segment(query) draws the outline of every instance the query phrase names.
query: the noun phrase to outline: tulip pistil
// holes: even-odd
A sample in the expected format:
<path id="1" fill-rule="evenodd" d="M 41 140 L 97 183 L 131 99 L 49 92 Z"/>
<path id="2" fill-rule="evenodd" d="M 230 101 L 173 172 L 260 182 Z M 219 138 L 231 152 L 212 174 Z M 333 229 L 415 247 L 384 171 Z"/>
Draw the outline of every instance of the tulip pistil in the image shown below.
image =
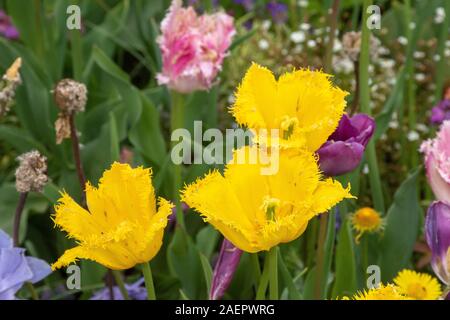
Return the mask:
<path id="1" fill-rule="evenodd" d="M 276 209 L 278 208 L 280 204 L 280 200 L 276 198 L 273 198 L 269 196 L 265 196 L 263 202 L 261 206 L 261 208 L 266 214 L 267 219 L 273 221 L 274 219 Z"/>
<path id="2" fill-rule="evenodd" d="M 283 138 L 288 140 L 293 133 L 296 126 L 298 126 L 298 119 L 294 117 L 291 117 L 285 116 L 282 122 L 281 123 L 281 128 L 283 131 Z"/>

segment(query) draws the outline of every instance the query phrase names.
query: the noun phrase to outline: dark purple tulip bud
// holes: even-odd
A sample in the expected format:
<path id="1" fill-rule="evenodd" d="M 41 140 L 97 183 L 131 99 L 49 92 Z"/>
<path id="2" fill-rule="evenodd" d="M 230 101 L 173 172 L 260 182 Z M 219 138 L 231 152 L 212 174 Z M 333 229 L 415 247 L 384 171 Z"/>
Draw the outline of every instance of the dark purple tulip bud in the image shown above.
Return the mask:
<path id="1" fill-rule="evenodd" d="M 430 206 L 427 213 L 425 224 L 426 240 L 432 252 L 432 267 L 435 273 L 442 281 L 448 285 L 450 284 L 450 205 L 447 204 L 441 201 L 435 201 Z"/>
<path id="2" fill-rule="evenodd" d="M 239 264 L 240 258 L 242 254 L 242 251 L 236 247 L 229 241 L 226 239 L 224 239 L 220 251 L 219 257 L 215 266 L 210 293 L 210 300 L 216 300 L 222 298 L 225 292 L 228 288 L 232 280 L 234 274 Z"/>
<path id="3" fill-rule="evenodd" d="M 2 10 L 0 10 L 0 35 L 1 35 L 6 38 L 13 40 L 15 40 L 19 38 L 19 33 L 15 26 L 13 25 L 10 17 Z"/>
<path id="4" fill-rule="evenodd" d="M 364 114 L 357 114 L 350 118 L 348 115 L 344 114 L 339 123 L 338 127 L 317 152 L 319 159 L 319 165 L 324 174 L 328 176 L 338 176 L 352 171 L 358 166 L 362 158 L 365 148 L 373 134 L 375 130 L 375 121 L 370 117 Z"/>

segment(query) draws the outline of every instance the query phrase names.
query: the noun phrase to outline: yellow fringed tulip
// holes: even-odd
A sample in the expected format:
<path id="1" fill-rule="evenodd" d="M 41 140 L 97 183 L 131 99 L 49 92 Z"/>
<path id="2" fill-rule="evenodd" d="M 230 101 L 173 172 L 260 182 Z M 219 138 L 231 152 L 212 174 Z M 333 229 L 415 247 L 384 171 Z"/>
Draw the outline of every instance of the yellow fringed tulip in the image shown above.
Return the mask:
<path id="1" fill-rule="evenodd" d="M 348 93 L 334 86 L 330 80 L 331 76 L 320 71 L 314 71 L 303 69 L 283 74 L 277 81 L 271 71 L 266 68 L 253 63 L 247 72 L 236 92 L 236 100 L 231 112 L 240 125 L 244 125 L 255 131 L 255 143 L 264 135 L 258 132 L 259 129 L 278 129 L 281 147 L 303 147 L 314 152 L 324 143 L 337 127 L 346 105 L 345 97 Z M 271 144 L 269 140 L 265 140 L 266 144 Z"/>
<path id="2" fill-rule="evenodd" d="M 233 160 L 227 165 L 224 174 L 214 171 L 185 188 L 182 193 L 182 200 L 195 209 L 230 241 L 241 250 L 252 253 L 269 249 L 281 243 L 289 242 L 300 236 L 306 228 L 309 220 L 315 216 L 326 211 L 343 199 L 352 197 L 349 192 L 349 188 L 344 189 L 340 183 L 331 179 L 322 180 L 316 160 L 312 153 L 304 151 L 298 151 L 288 155 L 285 151 L 279 154 L 279 169 L 277 173 L 272 175 L 261 175 L 261 170 L 263 166 L 259 161 L 236 164 L 235 158 L 248 159 L 245 155 L 252 151 L 252 147 L 245 147 L 235 151 Z"/>
<path id="3" fill-rule="evenodd" d="M 159 198 L 159 210 L 157 211 L 155 196 L 151 181 L 151 169 L 145 169 L 141 167 L 133 169 L 127 164 L 114 163 L 110 170 L 105 171 L 97 189 L 88 183 L 86 183 L 86 194 L 88 211 L 81 207 L 68 195 L 64 193 L 55 208 L 56 212 L 53 218 L 55 224 L 68 233 L 69 238 L 75 238 L 79 245 L 66 251 L 52 266 L 54 270 L 74 262 L 79 258 L 93 260 L 111 269 L 118 270 L 131 268 L 137 264 L 147 262 L 155 256 L 161 247 L 163 234 L 173 205 L 163 198 Z"/>

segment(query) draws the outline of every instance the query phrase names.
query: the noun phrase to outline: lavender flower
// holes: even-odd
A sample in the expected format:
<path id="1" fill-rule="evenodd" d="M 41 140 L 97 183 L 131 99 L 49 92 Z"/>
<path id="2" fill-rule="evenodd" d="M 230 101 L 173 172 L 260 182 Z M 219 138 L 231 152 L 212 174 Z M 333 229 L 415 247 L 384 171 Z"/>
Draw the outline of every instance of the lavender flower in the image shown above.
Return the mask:
<path id="1" fill-rule="evenodd" d="M 251 11 L 254 7 L 254 0 L 234 0 L 234 3 L 238 4 L 244 7 L 246 11 Z"/>
<path id="2" fill-rule="evenodd" d="M 288 16 L 287 9 L 288 9 L 286 4 L 277 2 L 275 1 L 271 1 L 271 2 L 267 4 L 267 9 L 270 13 L 273 21 L 277 24 L 282 24 L 287 21 Z"/>
<path id="3" fill-rule="evenodd" d="M 352 171 L 358 166 L 362 158 L 365 148 L 369 141 L 375 130 L 375 123 L 372 118 L 364 114 L 358 114 L 350 118 L 345 113 L 339 123 L 338 127 L 328 140 L 317 152 L 319 156 L 319 164 L 322 171 L 329 176 L 338 176 Z"/>
<path id="4" fill-rule="evenodd" d="M 45 261 L 32 257 L 25 257 L 25 249 L 21 248 L 13 247 L 13 243 L 11 238 L 6 233 L 0 229 L 0 300 L 14 300 L 16 299 L 15 295 L 21 288 L 25 282 L 35 283 L 43 279 L 51 273 L 51 268 Z"/>
<path id="5" fill-rule="evenodd" d="M 215 266 L 210 293 L 210 299 L 215 300 L 220 299 L 228 288 L 232 280 L 234 274 L 239 264 L 242 251 L 236 247 L 229 241 L 226 239 L 224 239 L 220 251 L 219 257 Z"/>
<path id="6" fill-rule="evenodd" d="M 438 125 L 442 124 L 445 120 L 450 120 L 450 99 L 443 99 L 443 100 L 439 102 L 436 106 L 433 107 L 431 111 L 430 122 L 433 124 Z"/>
<path id="7" fill-rule="evenodd" d="M 15 26 L 13 25 L 10 17 L 2 10 L 0 10 L 0 35 L 1 35 L 6 38 L 13 40 L 15 40 L 19 38 L 19 33 Z"/>
<path id="8" fill-rule="evenodd" d="M 132 300 L 147 300 L 147 292 L 146 288 L 142 285 L 144 282 L 144 277 L 132 284 L 125 284 L 125 287 L 128 292 L 129 298 Z M 110 300 L 110 293 L 109 288 L 104 288 L 93 295 L 89 300 Z M 114 300 L 124 300 L 122 295 L 118 286 L 114 286 L 113 288 Z"/>

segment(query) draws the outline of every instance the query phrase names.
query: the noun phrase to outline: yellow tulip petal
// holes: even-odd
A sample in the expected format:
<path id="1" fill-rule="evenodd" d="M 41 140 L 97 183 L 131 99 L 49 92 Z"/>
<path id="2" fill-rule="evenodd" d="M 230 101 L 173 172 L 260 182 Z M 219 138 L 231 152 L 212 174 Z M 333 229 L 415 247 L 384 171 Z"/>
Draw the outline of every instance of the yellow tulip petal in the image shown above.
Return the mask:
<path id="1" fill-rule="evenodd" d="M 316 150 L 322 145 L 338 126 L 339 121 L 343 114 L 346 106 L 345 97 L 348 93 L 336 87 L 331 83 L 329 75 L 319 71 L 299 70 L 295 73 L 300 91 L 298 99 L 299 104 L 298 109 L 297 116 L 299 120 L 299 126 L 306 137 L 307 148 L 312 151 Z"/>
<path id="2" fill-rule="evenodd" d="M 290 216 L 289 218 L 280 219 L 275 222 L 270 223 L 265 227 L 260 240 L 260 250 L 269 250 L 273 247 L 281 243 L 287 243 L 299 237 L 305 231 L 309 221 L 311 217 L 304 216 L 304 219 L 298 219 L 294 216 Z"/>
<path id="3" fill-rule="evenodd" d="M 92 218 L 90 213 L 77 204 L 67 193 L 63 193 L 61 198 L 58 200 L 58 204 L 55 207 L 55 213 L 52 218 L 56 225 L 60 226 L 60 228 L 68 233 L 69 237 L 81 240 L 85 237 L 97 233 L 98 226 Z"/>
<path id="4" fill-rule="evenodd" d="M 324 181 L 320 182 L 317 188 L 314 193 L 314 211 L 318 213 L 322 213 L 327 211 L 333 207 L 337 203 L 346 198 L 356 198 L 350 194 L 350 185 L 344 189 L 340 182 L 329 178 Z"/>
<path id="5" fill-rule="evenodd" d="M 245 125 L 251 128 L 255 128 L 266 127 L 270 128 L 273 123 L 273 116 L 271 112 L 276 108 L 276 93 L 277 83 L 271 71 L 266 68 L 253 63 L 247 72 L 241 84 L 238 88 L 236 94 L 236 104 L 231 108 L 231 112 L 239 124 Z"/>
<path id="6" fill-rule="evenodd" d="M 127 250 L 122 244 L 114 243 L 105 248 L 101 248 L 99 247 L 95 248 L 82 246 L 78 246 L 71 249 L 66 250 L 62 256 L 52 265 L 52 269 L 55 270 L 76 262 L 80 259 L 85 259 L 97 262 L 108 268 L 115 270 L 122 270 L 130 268 L 136 265 L 137 259 L 132 255 L 131 251 Z"/>
<path id="7" fill-rule="evenodd" d="M 153 186 L 150 184 L 152 171 L 141 167 L 136 168 L 132 168 L 127 164 L 115 163 L 112 165 L 111 169 L 104 172 L 99 184 L 99 190 L 104 202 L 105 209 L 109 214 L 113 214 L 115 217 L 123 215 L 123 212 L 127 212 L 130 218 L 142 219 L 147 219 L 156 212 L 156 204 Z M 101 215 L 105 212 L 91 212 L 95 215 Z M 141 215 L 141 212 L 147 212 L 147 215 Z"/>
<path id="8" fill-rule="evenodd" d="M 186 202 L 189 206 L 198 210 L 206 220 L 218 220 L 227 221 L 229 225 L 239 226 L 244 229 L 252 227 L 252 222 L 244 212 L 237 197 L 228 181 L 217 171 L 213 171 L 206 175 L 203 179 L 199 179 L 194 183 L 185 188 L 182 192 L 182 201 Z"/>
<path id="9" fill-rule="evenodd" d="M 51 266 L 52 270 L 60 269 L 61 268 L 69 265 L 70 264 L 74 263 L 80 259 L 80 258 L 87 259 L 91 259 L 92 261 L 92 257 L 87 250 L 80 246 L 70 249 L 66 250 L 62 256 L 54 263 Z"/>

